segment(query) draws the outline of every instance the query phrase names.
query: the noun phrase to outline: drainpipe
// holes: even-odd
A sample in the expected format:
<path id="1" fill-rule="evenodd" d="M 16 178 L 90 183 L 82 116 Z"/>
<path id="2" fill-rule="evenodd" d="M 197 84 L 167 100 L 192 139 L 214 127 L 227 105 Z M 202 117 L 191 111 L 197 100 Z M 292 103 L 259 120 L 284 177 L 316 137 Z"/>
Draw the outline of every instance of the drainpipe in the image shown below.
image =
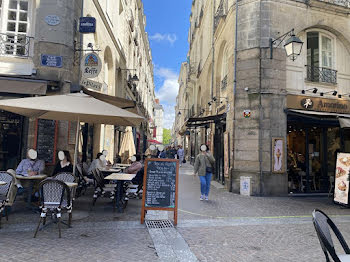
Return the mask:
<path id="1" fill-rule="evenodd" d="M 260 0 L 260 11 L 259 9 L 260 15 L 260 28 L 259 49 L 259 181 L 260 179 L 259 188 L 259 193 L 261 197 L 263 193 L 263 184 L 262 186 L 263 181 L 262 160 L 262 135 L 263 137 L 262 124 L 263 115 L 262 106 L 262 59 L 261 34 L 261 27 L 262 23 L 261 19 L 262 13 L 261 15 L 262 9 L 262 0 Z"/>
<path id="2" fill-rule="evenodd" d="M 216 0 L 213 0 L 213 16 L 212 39 L 212 73 L 211 90 L 211 100 L 213 99 L 214 93 L 213 95 L 214 89 L 214 72 L 215 54 L 215 39 L 214 41 L 215 35 L 215 12 Z"/>
<path id="3" fill-rule="evenodd" d="M 235 40 L 234 61 L 234 73 L 233 92 L 233 106 L 232 104 L 233 110 L 233 132 L 232 143 L 234 149 L 234 136 L 235 132 L 236 116 L 236 112 L 235 107 L 236 103 L 236 99 L 237 79 L 237 63 L 238 43 L 238 9 L 239 5 L 238 4 L 238 0 L 236 0 L 236 9 L 235 28 L 235 37 L 234 35 Z M 234 158 L 231 165 L 232 167 L 230 174 L 230 184 L 229 191 L 232 192 L 233 190 L 232 186 L 233 180 L 233 173 L 232 175 L 234 168 Z M 234 152 L 233 154 L 233 159 L 234 157 Z"/>

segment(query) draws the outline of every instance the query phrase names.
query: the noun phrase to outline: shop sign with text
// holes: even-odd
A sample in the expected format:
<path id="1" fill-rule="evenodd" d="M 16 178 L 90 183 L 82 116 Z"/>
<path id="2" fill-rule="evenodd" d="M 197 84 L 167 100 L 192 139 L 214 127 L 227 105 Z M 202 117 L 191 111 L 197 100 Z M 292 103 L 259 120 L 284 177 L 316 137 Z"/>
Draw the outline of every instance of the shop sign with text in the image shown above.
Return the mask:
<path id="1" fill-rule="evenodd" d="M 343 113 L 347 114 L 350 113 L 350 101 L 345 100 L 341 99 L 331 99 L 316 97 L 312 97 L 293 95 L 287 95 L 287 108 L 294 109 L 298 109 L 312 111 L 326 112 L 335 113 Z"/>
<path id="2" fill-rule="evenodd" d="M 81 66 L 82 76 L 88 78 L 94 78 L 98 76 L 101 70 L 102 66 L 101 60 L 97 53 L 91 52 L 93 53 L 89 53 L 84 56 L 81 62 Z"/>
<path id="3" fill-rule="evenodd" d="M 91 89 L 97 91 L 101 91 L 102 87 L 102 84 L 98 82 L 85 78 L 82 78 L 80 82 L 80 84 L 86 88 Z"/>

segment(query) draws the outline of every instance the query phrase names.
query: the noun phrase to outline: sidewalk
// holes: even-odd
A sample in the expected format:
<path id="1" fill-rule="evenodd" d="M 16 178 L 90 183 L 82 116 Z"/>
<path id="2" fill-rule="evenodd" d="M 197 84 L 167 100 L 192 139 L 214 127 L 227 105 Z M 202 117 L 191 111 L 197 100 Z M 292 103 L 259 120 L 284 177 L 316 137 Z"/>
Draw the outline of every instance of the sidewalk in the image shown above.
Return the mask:
<path id="1" fill-rule="evenodd" d="M 210 201 L 199 201 L 200 191 L 199 177 L 193 176 L 193 166 L 186 164 L 180 168 L 178 227 L 163 229 L 149 229 L 140 223 L 141 199 L 131 199 L 124 213 L 113 213 L 110 199 L 98 199 L 95 207 L 91 210 L 92 194 L 91 190 L 84 196 L 77 199 L 73 211 L 73 223 L 70 229 L 63 226 L 62 236 L 59 240 L 57 225 L 52 225 L 39 233 L 36 239 L 32 238 L 40 215 L 25 210 L 21 198 L 17 199 L 8 222 L 3 220 L 3 227 L 0 231 L 0 261 L 87 261 L 178 261 L 258 262 L 284 261 L 313 262 L 325 261 L 311 219 L 311 213 L 314 208 L 319 208 L 331 215 L 337 215 L 334 220 L 346 239 L 350 242 L 350 211 L 333 204 L 331 200 L 325 197 L 313 198 L 269 197 L 246 197 L 230 193 L 222 189 L 211 186 Z M 154 214 L 153 219 L 172 219 L 172 213 L 160 212 Z"/>

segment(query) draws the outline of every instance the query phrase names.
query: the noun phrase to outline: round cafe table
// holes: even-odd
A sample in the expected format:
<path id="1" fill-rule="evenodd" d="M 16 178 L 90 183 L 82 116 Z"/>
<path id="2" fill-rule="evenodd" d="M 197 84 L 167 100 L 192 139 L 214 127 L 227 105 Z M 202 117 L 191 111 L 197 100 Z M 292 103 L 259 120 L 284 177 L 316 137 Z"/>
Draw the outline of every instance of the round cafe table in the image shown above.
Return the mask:
<path id="1" fill-rule="evenodd" d="M 16 179 L 23 181 L 26 184 L 24 188 L 26 189 L 28 195 L 27 200 L 27 207 L 30 208 L 31 208 L 31 204 L 33 189 L 34 185 L 48 177 L 44 174 L 39 174 L 41 175 L 30 176 L 16 175 Z"/>

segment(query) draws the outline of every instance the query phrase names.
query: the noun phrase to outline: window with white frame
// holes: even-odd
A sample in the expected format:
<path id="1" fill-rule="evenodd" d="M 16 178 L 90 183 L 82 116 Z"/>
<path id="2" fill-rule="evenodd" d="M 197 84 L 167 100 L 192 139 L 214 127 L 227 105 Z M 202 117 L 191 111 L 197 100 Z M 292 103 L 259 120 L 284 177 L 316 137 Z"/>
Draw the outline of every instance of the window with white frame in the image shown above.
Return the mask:
<path id="1" fill-rule="evenodd" d="M 328 35 L 321 32 L 311 31 L 307 33 L 307 80 L 314 82 L 322 82 L 335 84 L 337 80 L 337 72 L 335 69 L 335 64 L 334 57 L 335 59 L 334 43 L 334 39 Z"/>
<path id="2" fill-rule="evenodd" d="M 28 56 L 30 49 L 30 36 L 29 38 L 30 24 L 31 16 L 30 11 L 32 7 L 32 0 L 0 0 L 0 55 L 19 56 Z"/>

